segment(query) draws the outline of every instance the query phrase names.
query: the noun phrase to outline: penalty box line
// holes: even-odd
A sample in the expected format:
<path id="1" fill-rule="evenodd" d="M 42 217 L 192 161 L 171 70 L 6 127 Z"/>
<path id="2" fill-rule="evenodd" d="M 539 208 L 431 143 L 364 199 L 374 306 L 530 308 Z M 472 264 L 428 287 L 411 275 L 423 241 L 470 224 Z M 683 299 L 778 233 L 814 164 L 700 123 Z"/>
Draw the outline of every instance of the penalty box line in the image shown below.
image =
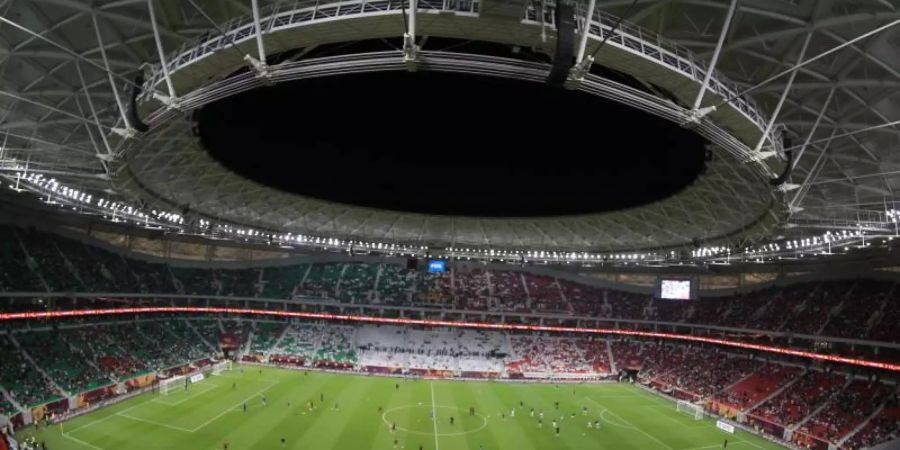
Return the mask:
<path id="1" fill-rule="evenodd" d="M 215 384 L 206 384 L 197 387 L 198 392 L 193 392 L 175 402 L 171 402 L 163 401 L 158 397 L 150 401 L 152 402 L 168 406 L 177 406 L 193 398 L 211 391 L 222 386 Z M 205 387 L 205 389 L 200 389 L 201 387 Z M 191 391 L 195 391 L 192 388 Z"/>
<path id="2" fill-rule="evenodd" d="M 85 447 L 88 447 L 97 450 L 106 450 L 102 448 L 90 443 L 74 437 L 69 435 L 66 433 L 62 433 L 62 436 L 67 439 L 71 440 Z"/>
<path id="3" fill-rule="evenodd" d="M 222 412 L 205 422 L 191 429 L 176 426 L 148 419 L 141 418 L 121 413 L 115 414 L 121 417 L 146 423 L 182 432 L 190 433 L 194 433 L 207 426 L 227 413 L 235 409 L 242 404 L 259 396 L 264 392 L 275 386 L 278 382 L 272 381 L 266 387 L 232 406 L 228 407 Z"/>
<path id="4" fill-rule="evenodd" d="M 227 408 L 222 412 L 218 414 L 209 420 L 201 424 L 190 431 L 191 433 L 196 432 L 217 420 L 227 413 L 233 410 L 250 400 L 259 396 L 281 382 L 273 380 L 264 388 L 258 391 L 249 397 L 237 403 L 232 406 Z"/>
<path id="5" fill-rule="evenodd" d="M 124 413 L 130 411 L 139 407 L 153 400 L 146 400 L 144 401 L 132 406 L 117 412 L 110 413 L 109 415 L 80 426 L 68 431 L 63 431 L 62 434 L 70 434 L 75 432 L 95 425 L 106 421 L 120 413 Z"/>
<path id="6" fill-rule="evenodd" d="M 590 401 L 596 404 L 620 420 L 624 423 L 628 424 L 633 430 L 638 432 L 644 435 L 655 442 L 670 450 L 675 450 L 674 448 L 663 442 L 654 436 L 636 426 L 635 424 L 623 418 L 614 412 L 610 410 L 603 405 L 592 398 L 585 397 Z"/>

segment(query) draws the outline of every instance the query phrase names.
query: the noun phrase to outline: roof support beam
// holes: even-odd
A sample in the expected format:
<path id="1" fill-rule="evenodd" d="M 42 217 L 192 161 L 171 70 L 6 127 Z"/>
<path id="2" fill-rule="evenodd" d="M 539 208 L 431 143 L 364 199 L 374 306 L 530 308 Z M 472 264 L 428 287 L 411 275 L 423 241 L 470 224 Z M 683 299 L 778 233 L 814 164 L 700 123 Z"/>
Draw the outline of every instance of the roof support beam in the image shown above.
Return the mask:
<path id="1" fill-rule="evenodd" d="M 830 137 L 823 147 L 821 152 L 810 170 L 807 174 L 796 193 L 789 203 L 789 210 L 792 211 L 796 210 L 805 197 L 809 190 L 812 182 L 818 175 L 824 166 L 824 159 L 831 143 Z M 838 129 L 834 128 L 831 138 Z M 846 181 L 844 178 L 842 181 Z"/>
<path id="2" fill-rule="evenodd" d="M 403 47 L 404 61 L 408 63 L 410 70 L 414 70 L 416 65 L 412 64 L 418 60 L 418 51 L 419 49 L 416 43 L 417 21 L 418 0 L 410 0 L 410 7 L 408 21 L 403 38 Z M 405 2 L 407 0 L 400 0 L 401 2 Z"/>
<path id="3" fill-rule="evenodd" d="M 800 148 L 797 156 L 793 161 L 792 168 L 796 167 L 810 143 L 820 124 L 834 96 L 836 90 L 836 86 L 832 86 L 824 103 L 814 123 L 809 132 L 805 141 Z M 789 88 L 790 82 L 786 88 Z M 832 138 L 835 136 L 832 133 Z M 789 149 L 783 149 L 786 151 Z"/>
<path id="4" fill-rule="evenodd" d="M 170 75 L 160 34 L 156 18 L 155 9 L 153 4 L 154 0 L 147 0 L 147 2 L 154 38 L 160 61 L 161 67 L 168 90 L 169 101 L 174 101 L 177 97 Z"/>
<path id="5" fill-rule="evenodd" d="M 97 18 L 95 14 L 91 14 L 91 17 L 97 41 L 108 78 L 109 83 L 113 93 L 115 101 L 119 110 L 120 117 L 125 127 L 125 131 L 119 131 L 118 133 L 126 137 L 133 135 L 134 131 L 130 124 L 126 114 L 124 104 L 118 92 L 118 88 L 113 77 L 113 73 L 110 69 L 103 42 Z"/>
<path id="6" fill-rule="evenodd" d="M 87 100 L 88 105 L 101 138 L 107 155 L 111 155 L 113 153 L 110 146 L 103 128 L 99 120 L 99 117 L 91 99 L 90 93 L 83 76 L 80 66 L 76 63 L 76 69 L 82 86 L 83 92 Z M 80 103 L 76 95 L 75 100 L 80 112 L 82 109 Z M 89 128 L 87 128 L 92 141 L 94 140 Z M 98 150 L 98 157 L 103 154 Z M 104 170 L 106 166 L 104 162 Z"/>
<path id="7" fill-rule="evenodd" d="M 6 91 L 0 90 L 0 96 L 4 96 L 12 98 L 19 101 L 43 108 L 52 112 L 72 118 L 83 123 L 92 123 L 90 120 L 83 117 L 38 101 L 31 99 Z"/>
<path id="8" fill-rule="evenodd" d="M 596 4 L 596 0 L 589 0 L 588 8 L 585 12 L 584 19 L 582 24 L 581 33 L 578 50 L 576 58 L 576 64 L 581 62 L 584 58 L 589 35 L 590 33 L 590 26 Z"/>
<path id="9" fill-rule="evenodd" d="M 111 77 L 115 77 L 119 78 L 125 82 L 134 85 L 131 81 L 108 70 L 108 63 L 105 67 L 83 56 L 77 52 L 68 48 L 25 27 L 0 15 L 0 21 L 49 44 L 98 69 L 107 73 Z M 94 17 L 95 29 L 96 27 L 96 20 Z M 105 50 L 103 50 L 101 54 L 105 55 Z M 104 55 L 104 60 L 106 59 Z"/>
<path id="10" fill-rule="evenodd" d="M 701 105 L 704 96 L 719 59 L 724 43 L 725 39 L 728 34 L 737 4 L 739 0 L 731 0 L 730 5 L 728 10 L 714 50 L 713 55 L 705 74 L 703 82 L 693 104 L 692 111 L 698 111 Z"/>
<path id="11" fill-rule="evenodd" d="M 266 63 L 266 54 L 262 35 L 263 31 L 261 27 L 259 7 L 258 4 L 258 0 L 251 0 L 252 11 L 253 15 L 254 24 L 256 32 L 256 40 L 258 55 L 258 60 L 262 63 Z"/>
<path id="12" fill-rule="evenodd" d="M 770 137 L 771 130 L 783 106 L 788 94 L 797 75 L 797 70 L 791 72 L 788 82 L 784 89 L 776 106 L 775 110 L 771 113 L 765 129 L 762 134 L 757 144 L 754 149 L 755 152 L 759 152 L 764 144 L 766 139 Z M 806 36 L 801 48 L 797 61 L 797 65 L 802 64 L 807 50 L 813 34 L 811 30 Z"/>
<path id="13" fill-rule="evenodd" d="M 802 68 L 822 58 L 854 44 L 857 42 L 882 32 L 900 24 L 900 18 L 889 23 L 869 31 L 821 53 L 811 58 L 769 77 L 762 81 L 752 86 L 734 94 L 730 97 L 722 100 L 717 106 L 726 105 L 736 98 L 742 97 L 769 83 L 786 75 L 793 73 Z"/>

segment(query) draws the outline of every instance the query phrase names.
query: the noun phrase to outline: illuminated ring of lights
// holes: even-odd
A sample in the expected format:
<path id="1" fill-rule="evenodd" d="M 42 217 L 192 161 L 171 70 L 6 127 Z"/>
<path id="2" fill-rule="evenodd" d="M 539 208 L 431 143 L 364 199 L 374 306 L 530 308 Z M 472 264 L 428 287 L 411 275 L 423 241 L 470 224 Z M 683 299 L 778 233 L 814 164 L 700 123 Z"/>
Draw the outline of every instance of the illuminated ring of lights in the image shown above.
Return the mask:
<path id="1" fill-rule="evenodd" d="M 900 372 L 900 364 L 896 364 L 817 353 L 765 345 L 747 343 L 723 339 L 683 334 L 604 328 L 570 327 L 537 325 L 502 324 L 478 322 L 395 318 L 337 314 L 243 308 L 201 307 L 167 307 L 140 307 L 53 311 L 5 313 L 0 314 L 0 321 L 15 320 L 44 319 L 112 315 L 155 313 L 180 313 L 225 314 L 280 317 L 367 323 L 484 329 L 491 330 L 511 330 L 515 331 L 620 335 L 697 342 L 779 354 L 815 360 L 846 364 Z"/>
<path id="2" fill-rule="evenodd" d="M 426 436 L 448 437 L 453 436 L 460 436 L 468 434 L 472 434 L 480 431 L 487 426 L 487 419 L 482 415 L 475 413 L 482 421 L 482 425 L 473 430 L 451 433 L 443 433 L 425 432 L 408 429 L 404 427 L 397 426 L 396 429 L 404 432 Z M 382 416 L 382 420 L 389 426 L 392 424 L 386 419 L 388 414 L 397 410 L 424 407 L 430 406 L 428 405 L 404 405 L 385 410 Z M 438 405 L 434 405 L 433 408 L 438 409 L 451 409 L 460 411 L 464 411 L 460 408 L 455 406 Z"/>

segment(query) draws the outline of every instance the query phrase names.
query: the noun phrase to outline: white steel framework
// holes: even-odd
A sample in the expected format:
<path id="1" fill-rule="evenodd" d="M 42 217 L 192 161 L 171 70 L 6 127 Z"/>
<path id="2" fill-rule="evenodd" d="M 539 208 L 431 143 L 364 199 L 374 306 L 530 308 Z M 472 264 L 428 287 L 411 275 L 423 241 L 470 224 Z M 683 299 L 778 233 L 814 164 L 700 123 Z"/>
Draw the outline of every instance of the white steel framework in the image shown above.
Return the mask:
<path id="1" fill-rule="evenodd" d="M 284 197 L 271 208 L 256 211 L 240 206 L 267 196 L 241 180 L 224 176 L 185 139 L 190 130 L 178 116 L 205 100 L 258 82 L 240 78 L 244 86 L 219 84 L 223 75 L 244 64 L 243 55 L 253 54 L 259 60 L 295 45 L 305 49 L 293 62 L 302 63 L 307 50 L 335 38 L 329 27 L 352 22 L 340 39 L 389 38 L 411 33 L 427 58 L 462 69 L 496 70 L 497 62 L 455 58 L 424 46 L 429 36 L 490 40 L 518 46 L 540 47 L 553 32 L 554 1 L 466 0 L 422 0 L 415 2 L 372 0 L 278 2 L 270 0 L 188 1 L 50 0 L 0 1 L 0 174 L 17 190 L 28 175 L 40 174 L 82 192 L 123 204 L 178 210 L 185 205 L 235 224 L 328 237 L 377 239 L 386 243 L 442 241 L 458 247 L 578 249 L 656 249 L 710 235 L 730 244 L 747 237 L 774 234 L 773 224 L 794 224 L 778 233 L 864 222 L 896 209 L 900 158 L 894 150 L 900 143 L 900 11 L 893 2 L 827 0 L 711 2 L 698 0 L 639 3 L 633 12 L 629 0 L 587 0 L 579 5 L 582 32 L 578 55 L 594 54 L 601 39 L 607 42 L 597 55 L 598 62 L 672 93 L 684 108 L 700 98 L 719 107 L 700 131 L 717 138 L 727 160 L 702 178 L 689 197 L 676 197 L 648 209 L 571 222 L 546 221 L 520 222 L 458 218 L 450 220 L 344 208 Z M 773 157 L 758 161 L 743 154 L 743 147 L 781 154 L 774 132 L 782 126 L 801 140 L 789 184 L 800 187 L 785 198 L 780 191 L 766 191 L 760 181 L 777 173 L 785 162 Z M 150 68 L 140 113 L 156 126 L 146 136 L 136 136 L 126 110 L 134 73 L 141 68 Z M 638 102 L 662 115 L 683 114 L 678 108 L 660 107 L 659 99 L 635 98 L 617 91 L 620 100 Z M 403 68 L 401 57 L 372 57 L 380 62 Z M 613 92 L 609 86 L 588 82 L 581 90 Z M 403 10 L 415 17 L 413 28 L 401 26 Z M 281 66 L 282 73 L 315 69 L 310 66 Z M 134 189 L 137 180 L 149 182 L 143 192 Z M 170 186 L 162 185 L 166 172 L 174 176 Z M 612 33 L 618 15 L 627 19 Z"/>

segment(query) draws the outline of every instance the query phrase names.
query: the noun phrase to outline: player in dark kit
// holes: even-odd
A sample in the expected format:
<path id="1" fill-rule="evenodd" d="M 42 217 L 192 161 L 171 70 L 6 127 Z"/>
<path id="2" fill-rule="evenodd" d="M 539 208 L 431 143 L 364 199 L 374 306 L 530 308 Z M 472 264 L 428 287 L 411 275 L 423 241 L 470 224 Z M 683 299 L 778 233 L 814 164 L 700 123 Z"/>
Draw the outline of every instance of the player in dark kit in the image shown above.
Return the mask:
<path id="1" fill-rule="evenodd" d="M 281 447 L 284 448 L 286 444 L 286 440 L 284 436 L 282 436 L 280 440 Z"/>
<path id="2" fill-rule="evenodd" d="M 454 425 L 454 421 L 455 421 L 454 417 L 451 416 L 449 420 L 451 426 Z"/>

